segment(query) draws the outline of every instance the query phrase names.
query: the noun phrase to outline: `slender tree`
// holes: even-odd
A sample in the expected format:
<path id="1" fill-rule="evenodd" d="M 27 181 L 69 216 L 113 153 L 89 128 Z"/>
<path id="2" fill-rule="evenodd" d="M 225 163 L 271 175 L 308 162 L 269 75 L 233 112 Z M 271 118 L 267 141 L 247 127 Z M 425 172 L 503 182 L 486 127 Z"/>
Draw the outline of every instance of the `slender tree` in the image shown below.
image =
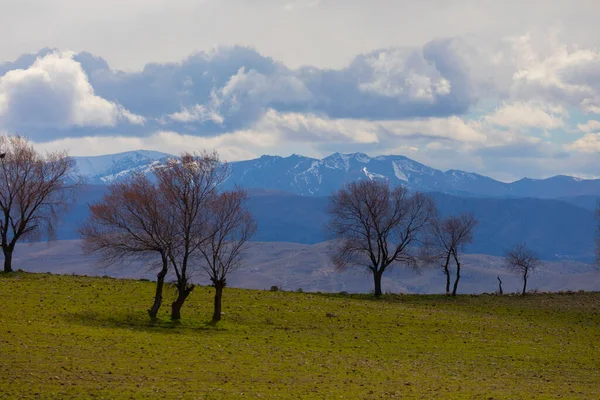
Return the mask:
<path id="1" fill-rule="evenodd" d="M 160 269 L 157 274 L 157 282 L 153 306 L 148 311 L 150 318 L 156 318 L 162 303 L 164 282 L 169 268 L 169 254 L 173 246 L 175 235 L 174 217 L 167 206 L 165 199 L 157 189 L 156 185 L 145 175 L 140 173 L 129 178 L 110 185 L 108 191 L 100 202 L 89 206 L 90 214 L 88 219 L 80 230 L 83 238 L 83 247 L 86 254 L 99 253 L 107 263 L 113 263 L 134 258 L 152 262 L 152 256 L 156 255 L 160 261 Z"/>
<path id="2" fill-rule="evenodd" d="M 418 255 L 417 246 L 423 242 L 428 224 L 435 214 L 435 203 L 431 198 L 419 193 L 411 194 L 402 186 L 390 189 L 388 182 L 364 180 L 349 183 L 333 195 L 330 200 L 329 213 L 331 218 L 327 228 L 333 237 L 337 238 L 338 246 L 332 260 L 338 269 L 344 269 L 351 266 L 365 267 L 374 277 L 374 295 L 378 298 L 382 293 L 381 282 L 384 272 L 395 263 L 401 263 L 413 267 L 417 267 Z"/>
<path id="3" fill-rule="evenodd" d="M 526 294 L 526 289 L 529 276 L 542 266 L 541 262 L 535 254 L 527 247 L 525 243 L 520 243 L 507 250 L 506 257 L 506 267 L 520 276 L 523 280 L 522 296 Z"/>
<path id="4" fill-rule="evenodd" d="M 450 294 L 451 277 L 450 264 L 452 259 L 456 266 L 456 273 L 451 295 L 456 296 L 461 271 L 460 254 L 466 245 L 472 242 L 473 235 L 473 231 L 478 222 L 472 213 L 463 213 L 457 216 L 451 216 L 441 219 L 437 218 L 432 221 L 431 228 L 433 245 L 437 254 L 443 261 L 442 265 L 446 279 L 446 295 Z"/>
<path id="5" fill-rule="evenodd" d="M 210 215 L 208 226 L 207 238 L 200 247 L 204 269 L 215 289 L 214 306 L 212 321 L 216 322 L 221 319 L 222 301 L 222 294 L 227 282 L 227 277 L 242 266 L 242 254 L 247 245 L 249 240 L 256 231 L 256 224 L 250 212 L 245 208 L 244 204 L 247 199 L 247 193 L 243 190 L 237 189 L 233 191 L 223 192 L 211 202 L 209 207 Z"/>
<path id="6" fill-rule="evenodd" d="M 4 156 L 0 158 L 0 228 L 1 244 L 4 256 L 4 272 L 12 272 L 12 258 L 16 243 L 22 239 L 38 239 L 45 234 L 50 239 L 54 239 L 55 229 L 60 213 L 64 211 L 72 204 L 73 196 L 73 188 L 78 185 L 77 181 L 74 176 L 74 162 L 65 151 L 42 154 L 36 151 L 26 138 L 18 135 L 0 136 L 0 151 Z M 76 183 L 67 183 L 69 180 Z"/>
<path id="7" fill-rule="evenodd" d="M 220 163 L 216 153 L 205 153 L 197 154 L 183 153 L 180 158 L 171 160 L 164 166 L 155 169 L 154 173 L 157 180 L 158 190 L 165 197 L 166 209 L 174 217 L 175 234 L 173 246 L 168 255 L 171 266 L 176 276 L 177 297 L 171 306 L 171 319 L 176 320 L 181 319 L 181 308 L 195 286 L 191 281 L 193 270 L 193 260 L 197 258 L 199 249 L 209 238 L 209 222 L 211 215 L 209 205 L 218 194 L 217 187 L 225 180 L 227 165 Z"/>

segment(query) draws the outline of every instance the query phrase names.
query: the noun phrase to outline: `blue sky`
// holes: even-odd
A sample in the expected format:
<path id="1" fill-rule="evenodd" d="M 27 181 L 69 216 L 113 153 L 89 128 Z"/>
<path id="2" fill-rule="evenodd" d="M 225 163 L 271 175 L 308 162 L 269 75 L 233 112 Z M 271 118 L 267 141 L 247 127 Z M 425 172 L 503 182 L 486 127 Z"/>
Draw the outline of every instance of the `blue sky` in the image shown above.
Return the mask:
<path id="1" fill-rule="evenodd" d="M 177 153 L 184 150 L 217 150 L 225 160 L 232 161 L 268 154 L 322 157 L 334 152 L 364 152 L 370 155 L 401 154 L 440 169 L 465 169 L 504 180 L 565 174 L 600 178 L 600 28 L 596 21 L 600 6 L 596 1 L 444 1 L 232 0 L 173 1 L 151 0 L 140 2 L 54 0 L 8 1 L 4 4 L 0 20 L 0 40 L 0 132 L 25 134 L 42 150 L 68 149 L 72 155 L 96 155 L 143 148 Z"/>

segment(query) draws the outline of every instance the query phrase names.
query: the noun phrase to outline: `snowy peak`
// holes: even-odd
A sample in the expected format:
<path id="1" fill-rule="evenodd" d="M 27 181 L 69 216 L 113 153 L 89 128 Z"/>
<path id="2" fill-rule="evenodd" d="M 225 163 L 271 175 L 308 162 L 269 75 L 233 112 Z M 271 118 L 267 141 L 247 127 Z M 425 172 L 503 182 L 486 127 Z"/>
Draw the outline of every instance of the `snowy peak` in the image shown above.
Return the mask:
<path id="1" fill-rule="evenodd" d="M 266 156 L 253 160 L 231 163 L 231 175 L 226 184 L 236 183 L 241 186 L 289 191 L 297 194 L 309 196 L 318 195 L 328 195 L 337 190 L 346 182 L 363 179 L 388 181 L 393 185 L 402 185 L 412 190 L 431 191 L 447 191 L 445 175 L 444 173 L 404 157 L 395 155 L 371 157 L 363 153 L 334 153 L 322 159 L 309 158 L 295 155 L 286 158 Z M 271 167 L 269 171 L 265 169 L 267 165 Z"/>
<path id="2" fill-rule="evenodd" d="M 130 175 L 136 171 L 145 171 L 149 172 L 152 166 L 158 163 L 163 162 L 168 158 L 173 156 L 169 154 L 155 151 L 143 150 L 138 150 L 121 153 L 106 155 L 86 157 L 72 157 L 75 161 L 78 173 L 87 178 L 88 183 L 93 184 L 107 184 L 119 179 Z"/>
<path id="3" fill-rule="evenodd" d="M 363 153 L 334 153 L 322 159 L 316 159 L 294 154 L 288 157 L 264 155 L 257 159 L 235 162 L 231 162 L 229 175 L 222 187 L 231 188 L 236 185 L 250 189 L 273 190 L 308 196 L 328 196 L 350 181 L 365 179 L 372 180 L 386 180 L 393 186 L 401 185 L 410 190 L 428 192 L 439 192 L 463 196 L 492 197 L 529 197 L 552 198 L 587 195 L 600 196 L 600 180 L 586 180 L 565 176 L 558 176 L 546 179 L 536 180 L 527 178 L 511 183 L 505 183 L 474 173 L 457 170 L 440 171 L 400 155 L 386 155 L 371 157 Z M 154 165 L 164 162 L 173 155 L 155 151 L 139 150 L 123 153 L 92 157 L 74 157 L 80 172 L 90 184 L 108 184 L 126 177 L 136 172 L 150 173 Z"/>

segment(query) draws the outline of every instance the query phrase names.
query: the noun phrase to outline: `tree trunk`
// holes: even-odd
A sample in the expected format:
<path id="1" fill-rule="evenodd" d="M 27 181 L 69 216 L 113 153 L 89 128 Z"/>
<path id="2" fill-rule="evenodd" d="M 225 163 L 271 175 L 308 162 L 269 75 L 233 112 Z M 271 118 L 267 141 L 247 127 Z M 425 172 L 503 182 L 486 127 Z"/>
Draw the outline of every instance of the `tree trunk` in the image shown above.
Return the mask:
<path id="1" fill-rule="evenodd" d="M 224 287 L 225 286 L 223 282 L 219 281 L 218 280 L 215 284 L 214 310 L 212 320 L 212 322 L 216 322 L 220 321 L 221 317 L 222 305 L 222 295 Z"/>
<path id="2" fill-rule="evenodd" d="M 450 251 L 447 255 L 446 261 L 444 267 L 444 272 L 446 276 L 446 288 L 445 292 L 447 296 L 448 295 L 450 294 L 450 272 L 448 266 L 449 266 L 450 258 Z"/>
<path id="3" fill-rule="evenodd" d="M 157 280 L 155 296 L 154 303 L 152 307 L 148 311 L 149 315 L 152 320 L 156 319 L 160 308 L 162 304 L 162 296 L 164 284 L 164 280 L 167 274 L 168 270 L 168 264 L 163 264 L 163 268 L 161 269 L 157 275 Z"/>
<path id="4" fill-rule="evenodd" d="M 382 294 L 381 286 L 382 272 L 380 271 L 375 271 L 374 273 L 373 271 L 374 283 L 374 296 L 379 298 Z"/>
<path id="5" fill-rule="evenodd" d="M 456 296 L 458 284 L 460 279 L 460 264 L 456 258 L 455 257 L 456 265 L 456 276 L 453 287 L 452 296 Z"/>
<path id="6" fill-rule="evenodd" d="M 502 295 L 503 295 L 502 282 L 498 274 L 497 278 L 499 282 L 499 294 Z"/>
<path id="7" fill-rule="evenodd" d="M 523 286 L 522 295 L 524 296 L 526 293 L 527 280 L 527 276 L 526 273 L 523 277 L 523 282 L 524 282 Z"/>
<path id="8" fill-rule="evenodd" d="M 5 248 L 3 249 L 4 257 L 4 272 L 6 273 L 13 272 L 12 265 L 12 261 L 13 249 L 9 247 L 10 248 Z"/>
<path id="9" fill-rule="evenodd" d="M 181 309 L 185 301 L 189 295 L 192 291 L 194 287 L 192 284 L 191 286 L 178 289 L 178 296 L 176 300 L 172 304 L 171 320 L 181 320 Z"/>

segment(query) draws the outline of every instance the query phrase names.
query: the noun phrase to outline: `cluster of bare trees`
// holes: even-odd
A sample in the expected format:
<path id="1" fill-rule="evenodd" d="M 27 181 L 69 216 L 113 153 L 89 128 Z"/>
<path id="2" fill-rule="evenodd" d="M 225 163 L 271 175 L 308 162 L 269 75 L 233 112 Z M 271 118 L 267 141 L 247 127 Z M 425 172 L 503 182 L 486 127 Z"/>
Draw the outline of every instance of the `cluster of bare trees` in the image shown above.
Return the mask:
<path id="1" fill-rule="evenodd" d="M 388 182 L 365 180 L 347 184 L 333 195 L 330 202 L 329 212 L 331 219 L 326 228 L 337 242 L 336 250 L 332 258 L 336 267 L 341 270 L 351 267 L 365 268 L 374 278 L 374 296 L 379 297 L 382 293 L 382 275 L 396 264 L 415 269 L 425 266 L 441 266 L 446 278 L 445 293 L 456 297 L 460 278 L 461 268 L 460 256 L 466 245 L 472 242 L 473 233 L 478 221 L 472 213 L 464 213 L 443 218 L 438 215 L 437 208 L 433 199 L 421 193 L 410 194 L 404 187 L 390 188 Z M 535 255 L 523 244 L 519 244 L 507 251 L 506 267 L 517 273 L 524 281 L 522 294 L 526 292 L 527 279 L 541 264 Z M 454 265 L 454 280 L 451 291 L 452 261 Z"/>
<path id="2" fill-rule="evenodd" d="M 109 263 L 135 258 L 146 261 L 158 268 L 154 303 L 147 313 L 155 319 L 162 304 L 165 280 L 170 272 L 174 275 L 177 296 L 171 305 L 171 319 L 181 319 L 181 308 L 194 288 L 192 276 L 202 271 L 215 287 L 213 322 L 220 320 L 222 294 L 229 275 L 241 265 L 243 251 L 256 229 L 256 223 L 244 205 L 248 195 L 243 190 L 219 191 L 219 185 L 226 179 L 227 165 L 220 162 L 216 153 L 185 154 L 155 168 L 151 177 L 139 174 L 109 186 L 108 191 L 100 202 L 90 205 L 90 216 L 80 230 L 86 253 L 99 253 Z M 65 152 L 41 153 L 35 150 L 26 138 L 18 135 L 0 136 L 0 236 L 4 259 L 4 272 L 12 272 L 12 256 L 18 240 L 33 240 L 45 235 L 52 240 L 60 214 L 71 205 L 75 194 L 74 188 L 82 182 L 75 174 L 75 163 Z"/>
<path id="3" fill-rule="evenodd" d="M 152 177 L 137 173 L 128 179 L 110 185 L 107 193 L 99 203 L 90 206 L 90 216 L 81 230 L 85 252 L 102 254 L 107 262 L 112 262 L 135 258 L 146 260 L 156 260 L 158 271 L 154 303 L 148 311 L 151 318 L 156 318 L 162 303 L 164 282 L 170 271 L 175 277 L 176 298 L 171 305 L 171 320 L 181 319 L 181 308 L 195 287 L 191 277 L 200 271 L 204 272 L 215 288 L 213 321 L 220 321 L 222 292 L 227 283 L 227 276 L 241 265 L 242 252 L 256 229 L 256 224 L 244 204 L 248 196 L 244 190 L 219 191 L 219 186 L 226 178 L 227 166 L 219 161 L 217 153 L 185 154 L 155 168 Z"/>

